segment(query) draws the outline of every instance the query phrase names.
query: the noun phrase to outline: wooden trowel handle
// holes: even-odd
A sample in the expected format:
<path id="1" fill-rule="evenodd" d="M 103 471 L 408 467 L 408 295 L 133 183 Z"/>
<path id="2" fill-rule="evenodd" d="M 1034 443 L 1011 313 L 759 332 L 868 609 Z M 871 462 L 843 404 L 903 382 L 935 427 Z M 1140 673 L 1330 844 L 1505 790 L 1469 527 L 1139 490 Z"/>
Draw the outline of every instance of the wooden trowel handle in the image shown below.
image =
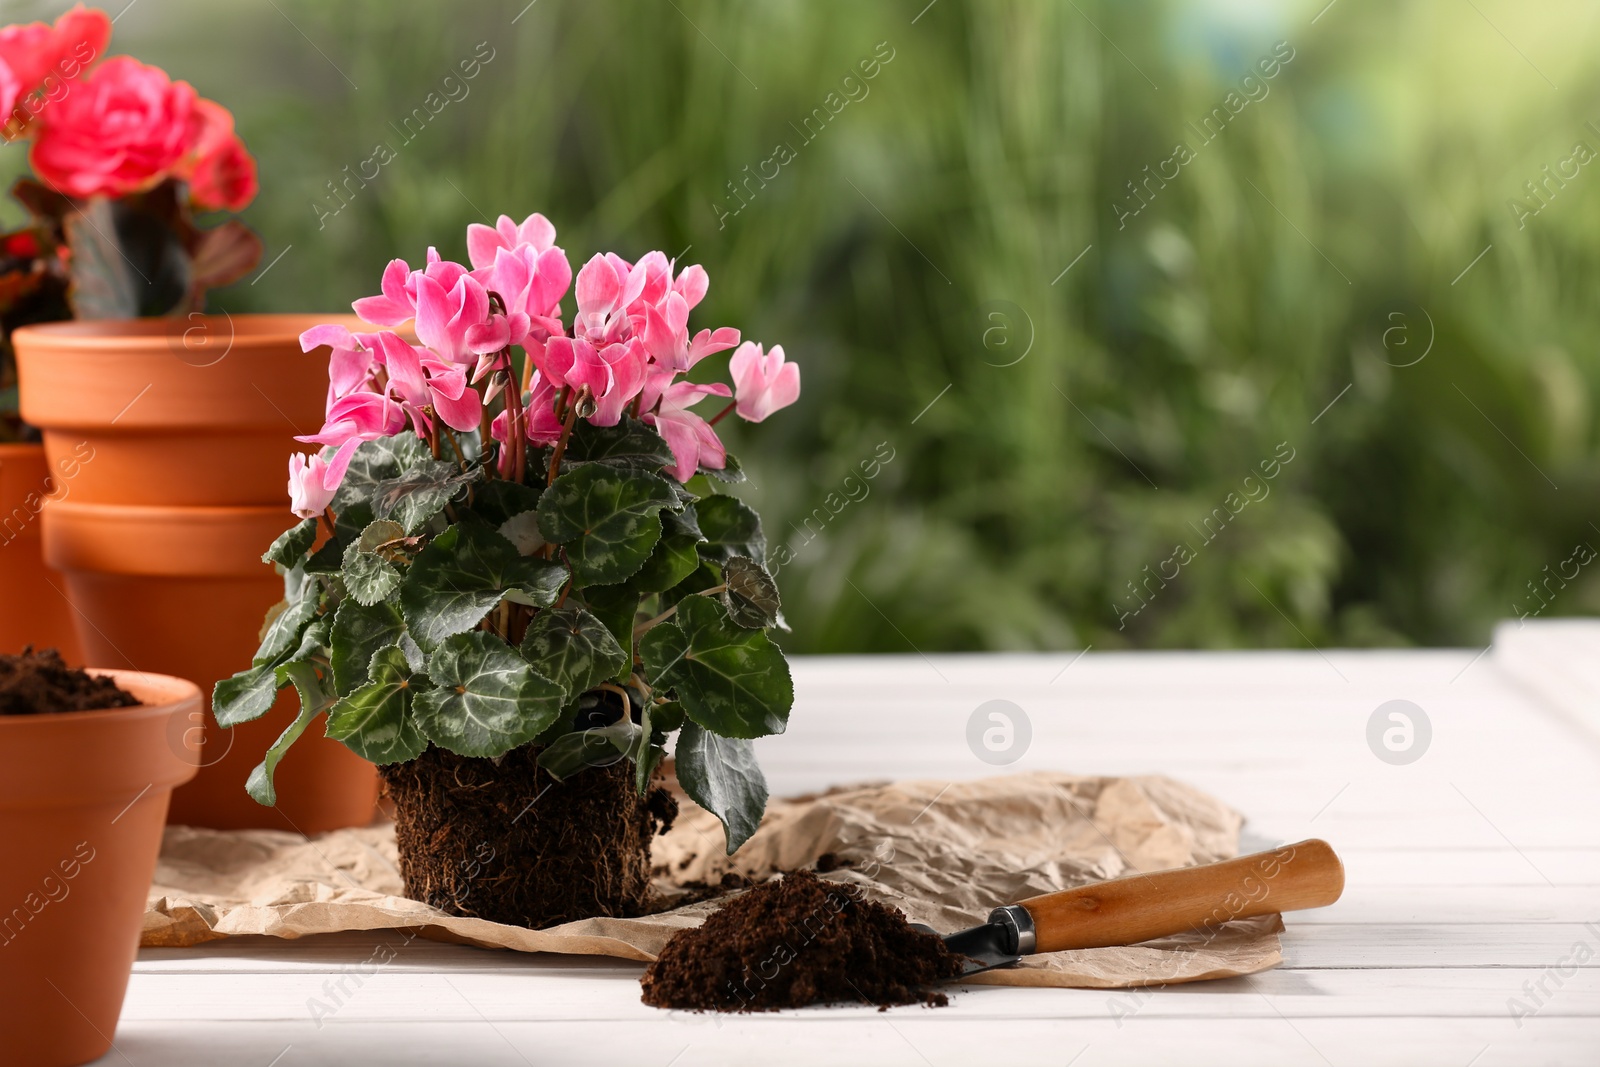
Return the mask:
<path id="1" fill-rule="evenodd" d="M 1034 923 L 1035 951 L 1042 952 L 1082 948 L 1127 945 L 1191 930 L 1202 930 L 1233 919 L 1330 905 L 1340 897 L 1344 883 L 1343 865 L 1327 842 L 1314 839 L 1247 856 L 1207 865 L 1134 875 L 1020 901 Z"/>

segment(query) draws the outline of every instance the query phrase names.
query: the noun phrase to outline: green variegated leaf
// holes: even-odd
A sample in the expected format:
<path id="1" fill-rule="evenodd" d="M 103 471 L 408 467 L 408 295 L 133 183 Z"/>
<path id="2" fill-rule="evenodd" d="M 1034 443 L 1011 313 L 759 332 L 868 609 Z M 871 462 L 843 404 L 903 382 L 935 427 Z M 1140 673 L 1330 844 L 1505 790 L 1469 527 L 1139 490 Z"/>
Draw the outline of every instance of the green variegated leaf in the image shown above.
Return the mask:
<path id="1" fill-rule="evenodd" d="M 580 608 L 562 608 L 543 611 L 530 624 L 520 648 L 522 655 L 538 673 L 563 685 L 569 703 L 585 692 L 616 675 L 631 659 L 607 627 L 591 613 Z"/>
<path id="2" fill-rule="evenodd" d="M 630 757 L 642 735 L 641 727 L 627 718 L 609 726 L 571 732 L 563 735 L 541 750 L 536 763 L 555 779 L 562 780 L 587 767 L 596 766 L 609 766 Z"/>
<path id="3" fill-rule="evenodd" d="M 746 477 L 741 464 L 733 454 L 727 453 L 725 457 L 725 467 L 717 469 L 709 468 L 703 465 L 698 468 L 698 473 L 707 477 L 726 483 L 735 484 L 744 482 Z"/>
<path id="4" fill-rule="evenodd" d="M 212 713 L 219 725 L 226 728 L 257 719 L 266 714 L 275 703 L 279 687 L 276 674 L 277 664 L 270 663 L 253 667 L 215 683 L 212 700 Z"/>
<path id="5" fill-rule="evenodd" d="M 634 645 L 633 630 L 637 617 L 641 598 L 639 592 L 630 585 L 590 586 L 581 590 L 582 603 L 607 627 L 622 649 L 631 650 Z M 632 669 L 631 652 L 627 663 L 618 669 L 617 681 L 625 681 Z"/>
<path id="6" fill-rule="evenodd" d="M 327 617 L 314 619 L 303 631 L 295 648 L 282 654 L 274 661 L 256 665 L 216 684 L 213 691 L 212 712 L 219 725 L 228 728 L 257 719 L 266 714 L 275 703 L 278 691 L 289 682 L 284 672 L 284 664 L 300 663 L 323 653 L 331 640 L 331 623 Z"/>
<path id="7" fill-rule="evenodd" d="M 414 715 L 424 734 L 441 747 L 464 756 L 496 757 L 534 738 L 558 717 L 566 695 L 561 685 L 536 673 L 525 660 L 495 635 L 479 631 L 450 636 L 430 657 L 427 675 L 438 688 L 416 694 L 413 704 Z"/>
<path id="8" fill-rule="evenodd" d="M 578 586 L 620 583 L 634 574 L 644 564 L 661 535 L 662 525 L 658 512 L 676 502 L 668 482 L 654 473 L 622 469 L 592 462 L 560 476 L 542 495 L 539 508 L 541 531 L 546 540 L 563 545 Z"/>
<path id="9" fill-rule="evenodd" d="M 343 558 L 342 575 L 346 589 L 354 600 L 366 607 L 388 600 L 400 586 L 401 574 L 397 567 L 368 546 L 383 543 L 403 535 L 405 530 L 396 521 L 379 519 L 369 525 L 358 540 L 348 545 Z"/>
<path id="10" fill-rule="evenodd" d="M 745 629 L 732 621 L 720 603 L 698 594 L 679 602 L 674 622 L 658 624 L 642 636 L 640 650 L 652 688 L 672 687 L 690 720 L 725 737 L 751 738 L 783 732 L 793 701 L 793 686 L 786 660 L 764 631 Z"/>
<path id="11" fill-rule="evenodd" d="M 363 605 L 353 599 L 347 599 L 339 605 L 333 621 L 330 658 L 336 690 L 346 696 L 369 681 L 368 668 L 374 654 L 381 649 L 409 640 L 399 608 L 391 602 Z"/>
<path id="12" fill-rule="evenodd" d="M 314 666 L 304 663 L 292 663 L 278 668 L 280 683 L 294 684 L 300 696 L 301 708 L 296 718 L 269 749 L 262 763 L 257 765 L 248 776 L 246 789 L 251 797 L 264 806 L 275 806 L 276 795 L 273 779 L 276 768 L 290 747 L 305 731 L 311 722 L 328 704 Z"/>
<path id="13" fill-rule="evenodd" d="M 444 510 L 445 506 L 481 475 L 481 467 L 462 471 L 455 464 L 429 459 L 405 470 L 397 476 L 377 482 L 372 489 L 371 502 L 378 519 L 392 519 L 402 524 L 407 534 L 416 533 L 427 522 Z"/>
<path id="14" fill-rule="evenodd" d="M 278 564 L 287 569 L 304 563 L 306 554 L 310 551 L 315 541 L 319 520 L 312 518 L 303 521 L 278 536 L 262 557 L 262 562 Z"/>
<path id="15" fill-rule="evenodd" d="M 413 693 L 410 667 L 404 653 L 397 644 L 378 650 L 373 656 L 367 672 L 371 681 L 329 708 L 327 735 L 341 742 L 368 761 L 380 765 L 413 760 L 426 748 L 427 740 L 415 722 L 411 707 Z"/>
<path id="16" fill-rule="evenodd" d="M 752 740 L 719 736 L 691 721 L 684 724 L 675 748 L 675 764 L 678 780 L 690 798 L 717 817 L 724 827 L 728 854 L 735 852 L 759 827 L 768 797 L 768 788 L 763 774 L 755 759 Z"/>
<path id="17" fill-rule="evenodd" d="M 486 481 L 474 490 L 473 499 L 466 511 L 488 526 L 498 527 L 515 516 L 535 511 L 538 505 L 541 489 L 497 478 Z"/>
<path id="18" fill-rule="evenodd" d="M 696 506 L 699 523 L 707 541 L 699 546 L 700 553 L 707 558 L 722 561 L 736 555 L 757 559 L 765 559 L 767 545 L 759 517 L 755 511 L 734 497 L 720 494 L 702 498 Z"/>
<path id="19" fill-rule="evenodd" d="M 286 600 L 264 629 L 260 646 L 253 660 L 255 666 L 281 662 L 296 646 L 305 630 L 315 616 L 319 606 L 320 590 L 315 578 L 308 580 L 304 572 L 296 568 L 285 573 Z"/>
<path id="20" fill-rule="evenodd" d="M 676 461 L 666 441 L 651 427 L 640 420 L 629 417 L 612 427 L 599 427 L 585 421 L 576 423 L 563 457 L 563 471 L 587 463 L 598 463 L 615 467 L 656 472 Z"/>
<path id="21" fill-rule="evenodd" d="M 745 556 L 732 556 L 723 565 L 725 589 L 722 598 L 730 618 L 740 626 L 756 629 L 777 625 L 781 617 L 781 605 L 777 587 L 772 577 L 760 563 Z"/>
<path id="22" fill-rule="evenodd" d="M 357 503 L 370 507 L 370 501 L 379 483 L 400 477 L 405 471 L 432 460 L 429 450 L 414 433 L 408 431 L 394 436 L 361 443 L 353 455 L 345 476 L 331 506 L 341 520 L 346 519 L 346 511 Z M 377 515 L 371 515 L 358 525 L 363 525 Z"/>
<path id="23" fill-rule="evenodd" d="M 658 765 L 665 755 L 665 750 L 656 738 L 657 731 L 654 713 L 656 705 L 647 702 L 641 711 L 640 733 L 631 756 L 635 764 L 635 786 L 639 795 L 644 796 L 648 791 L 651 779 Z"/>
<path id="24" fill-rule="evenodd" d="M 681 512 L 664 510 L 660 513 L 664 532 L 646 562 L 630 581 L 630 585 L 642 592 L 662 592 L 677 586 L 701 564 L 697 546 L 706 539 L 699 529 L 693 505 L 686 505 Z"/>
<path id="25" fill-rule="evenodd" d="M 564 567 L 547 559 L 520 556 L 514 546 L 495 530 L 473 524 L 463 524 L 447 529 L 418 554 L 400 586 L 400 605 L 410 632 L 422 648 L 430 651 L 450 636 L 472 629 L 506 596 L 514 596 L 517 602 L 543 607 L 555 602 L 567 577 Z"/>

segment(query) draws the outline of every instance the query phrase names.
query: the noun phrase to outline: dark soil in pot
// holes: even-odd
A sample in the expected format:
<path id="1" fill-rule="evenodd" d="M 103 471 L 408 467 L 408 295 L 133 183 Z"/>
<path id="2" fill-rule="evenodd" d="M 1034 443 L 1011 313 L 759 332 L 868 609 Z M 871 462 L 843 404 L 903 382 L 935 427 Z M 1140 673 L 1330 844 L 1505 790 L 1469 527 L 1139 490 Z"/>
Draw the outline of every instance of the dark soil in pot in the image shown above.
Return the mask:
<path id="1" fill-rule="evenodd" d="M 69 668 L 55 648 L 35 652 L 30 646 L 19 655 L 0 654 L 0 715 L 25 715 L 96 710 L 137 705 L 139 701 L 109 678 L 91 675 L 78 668 Z"/>
<path id="2" fill-rule="evenodd" d="M 677 815 L 676 801 L 659 786 L 640 798 L 634 787 L 634 764 L 625 760 L 608 767 L 590 767 L 559 783 L 536 765 L 538 747 L 528 744 L 495 760 L 462 756 L 431 746 L 415 761 L 381 767 L 382 778 L 394 803 L 397 841 L 408 896 L 450 913 L 536 929 L 585 918 L 638 916 L 651 910 L 650 841 Z"/>

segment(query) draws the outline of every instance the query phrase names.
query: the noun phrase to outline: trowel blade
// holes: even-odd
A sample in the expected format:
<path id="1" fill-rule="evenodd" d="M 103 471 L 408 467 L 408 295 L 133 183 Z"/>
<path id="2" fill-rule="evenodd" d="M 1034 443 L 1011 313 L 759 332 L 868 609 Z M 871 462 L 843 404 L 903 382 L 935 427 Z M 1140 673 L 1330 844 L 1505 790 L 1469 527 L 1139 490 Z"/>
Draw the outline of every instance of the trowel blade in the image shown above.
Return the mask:
<path id="1" fill-rule="evenodd" d="M 912 924 L 915 929 L 941 937 L 952 952 L 963 957 L 964 969 L 960 978 L 1020 962 L 1020 956 L 1008 950 L 1010 934 L 1007 928 L 997 923 L 986 923 L 972 928 L 947 935 L 940 935 L 930 927 L 923 924 Z"/>

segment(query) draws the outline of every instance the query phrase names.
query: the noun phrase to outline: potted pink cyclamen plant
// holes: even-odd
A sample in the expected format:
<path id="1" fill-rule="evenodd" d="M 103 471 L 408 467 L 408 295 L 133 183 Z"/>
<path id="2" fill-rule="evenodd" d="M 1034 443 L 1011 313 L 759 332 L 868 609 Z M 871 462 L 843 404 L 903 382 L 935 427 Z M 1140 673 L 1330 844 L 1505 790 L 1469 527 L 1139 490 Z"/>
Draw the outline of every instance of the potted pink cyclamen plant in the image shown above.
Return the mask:
<path id="1" fill-rule="evenodd" d="M 288 588 L 252 666 L 217 686 L 214 708 L 224 725 L 260 716 L 286 684 L 298 690 L 302 711 L 252 775 L 249 792 L 264 804 L 275 801 L 274 770 L 287 748 L 325 712 L 327 734 L 379 766 L 394 803 L 403 873 L 410 895 L 451 912 L 536 927 L 593 915 L 635 915 L 648 905 L 650 837 L 676 806 L 651 780 L 675 732 L 676 774 L 687 794 L 721 818 L 731 852 L 756 829 L 767 797 L 750 739 L 783 731 L 794 695 L 785 659 L 766 634 L 781 618 L 758 515 L 716 485 L 743 479 L 713 427 L 731 413 L 756 422 L 799 396 L 799 369 L 727 328 L 690 333 L 687 318 L 707 292 L 707 272 L 652 252 L 635 262 L 597 254 L 577 273 L 573 317 L 562 318 L 573 272 L 549 222 L 539 215 L 468 228 L 469 268 L 429 252 L 423 269 L 392 260 L 377 295 L 354 302 L 359 318 L 388 328 L 362 334 L 334 324 L 307 331 L 304 347 L 330 346 L 328 413 L 313 456 L 291 458 L 289 492 L 299 522 L 268 550 Z M 734 387 L 684 379 L 703 357 L 731 348 Z M 709 420 L 692 410 L 708 397 L 732 398 Z M 418 344 L 393 331 L 409 323 Z"/>

